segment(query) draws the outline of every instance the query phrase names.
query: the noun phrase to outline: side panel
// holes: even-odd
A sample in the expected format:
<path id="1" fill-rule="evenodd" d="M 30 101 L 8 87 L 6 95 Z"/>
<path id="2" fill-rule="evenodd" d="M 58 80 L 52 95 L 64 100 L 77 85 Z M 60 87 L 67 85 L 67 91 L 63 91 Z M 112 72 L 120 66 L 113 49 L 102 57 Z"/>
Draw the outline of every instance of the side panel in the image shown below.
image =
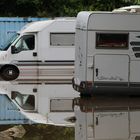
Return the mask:
<path id="1" fill-rule="evenodd" d="M 136 111 L 131 111 L 130 114 L 130 127 L 131 125 L 130 129 L 132 134 L 136 133 L 140 133 L 140 120 L 139 122 L 140 116 L 140 111 L 138 110 Z"/>
<path id="2" fill-rule="evenodd" d="M 55 21 L 40 32 L 39 39 L 39 44 L 40 50 L 39 59 L 42 59 L 44 61 L 50 61 L 62 60 L 60 61 L 67 60 L 74 60 L 75 58 L 74 54 L 75 50 L 75 45 L 73 43 L 74 41 L 72 40 L 72 44 L 67 45 L 63 44 L 62 46 L 61 42 L 58 44 L 53 44 L 52 41 L 52 34 L 62 33 L 64 34 L 71 33 L 75 33 L 75 22 L 74 20 L 70 21 L 66 20 L 62 21 L 64 20 L 58 21 L 60 20 L 57 20 Z M 65 38 L 65 41 L 63 40 L 65 42 L 69 40 Z M 74 39 L 74 37 L 71 38 Z"/>
<path id="3" fill-rule="evenodd" d="M 95 139 L 118 139 L 116 140 L 128 139 L 129 137 L 129 125 L 128 116 L 128 112 L 98 112 L 94 113 L 94 121 L 95 131 L 94 129 L 95 133 Z"/>
<path id="4" fill-rule="evenodd" d="M 77 29 L 76 28 L 76 32 L 75 47 L 76 45 L 75 54 L 75 76 L 77 79 L 78 77 L 80 81 L 85 81 L 86 79 L 86 57 L 87 59 L 86 54 L 86 31 L 81 30 Z"/>
<path id="5" fill-rule="evenodd" d="M 107 55 L 95 55 L 94 64 L 94 82 L 128 82 L 129 80 L 129 59 L 128 55 L 111 55 L 105 54 Z"/>

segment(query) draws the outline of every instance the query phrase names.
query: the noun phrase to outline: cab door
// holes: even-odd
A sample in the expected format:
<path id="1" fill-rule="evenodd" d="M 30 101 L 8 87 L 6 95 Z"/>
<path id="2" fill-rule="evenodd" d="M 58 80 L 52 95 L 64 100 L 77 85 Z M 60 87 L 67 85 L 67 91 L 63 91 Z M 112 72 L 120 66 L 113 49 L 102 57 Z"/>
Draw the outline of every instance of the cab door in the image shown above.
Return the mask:
<path id="1" fill-rule="evenodd" d="M 33 33 L 35 34 L 29 34 L 21 36 L 17 42 L 15 42 L 15 44 L 11 46 L 11 52 L 12 56 L 11 61 L 12 59 L 11 63 L 17 66 L 19 70 L 19 76 L 16 80 L 19 82 L 26 83 L 36 83 L 38 80 L 38 67 L 39 63 L 38 56 L 38 50 L 36 38 L 37 38 L 37 34 Z"/>

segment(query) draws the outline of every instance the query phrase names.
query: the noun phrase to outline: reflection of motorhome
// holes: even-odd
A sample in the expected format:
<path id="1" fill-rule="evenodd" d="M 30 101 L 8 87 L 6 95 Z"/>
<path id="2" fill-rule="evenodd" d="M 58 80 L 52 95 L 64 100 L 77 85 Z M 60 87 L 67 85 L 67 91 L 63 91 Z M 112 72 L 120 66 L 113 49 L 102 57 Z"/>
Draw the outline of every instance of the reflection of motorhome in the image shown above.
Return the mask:
<path id="1" fill-rule="evenodd" d="M 76 95 L 71 85 L 71 80 L 73 75 L 74 63 L 74 55 L 75 49 L 74 45 L 75 31 L 75 20 L 71 19 L 59 19 L 55 20 L 51 20 L 35 22 L 28 25 L 20 31 L 20 34 L 15 37 L 6 47 L 5 45 L 4 51 L 0 52 L 0 60 L 1 64 L 0 73 L 1 80 L 7 81 L 7 84 L 3 85 L 3 81 L 0 88 L 5 90 L 0 92 L 6 94 L 10 97 L 10 98 L 20 109 L 26 116 L 32 120 L 41 120 L 38 122 L 48 123 L 56 125 L 73 125 L 69 119 L 69 117 L 73 117 L 75 115 L 72 111 L 72 100 Z M 44 115 L 41 117 L 36 115 Z"/>
<path id="2" fill-rule="evenodd" d="M 83 99 L 75 99 L 75 108 L 76 123 L 75 126 L 75 140 L 114 140 L 118 139 L 123 140 L 136 140 L 140 138 L 140 120 L 139 122 L 140 114 L 140 98 L 136 97 L 137 98 L 131 98 L 127 97 L 123 98 L 119 97 L 114 98 L 110 97 L 109 98 L 95 97 L 91 97 L 93 98 Z"/>
<path id="3" fill-rule="evenodd" d="M 113 12 L 80 12 L 77 17 L 76 30 L 76 37 L 75 44 L 76 48 L 75 69 L 75 75 L 73 81 L 73 85 L 74 89 L 78 91 L 82 94 L 88 93 L 93 94 L 99 93 L 104 94 L 108 93 L 112 94 L 117 93 L 135 94 L 139 94 L 140 88 L 140 73 L 139 75 L 140 67 L 140 30 L 139 26 L 140 18 L 140 14 L 136 13 L 124 12 L 123 13 L 118 10 Z"/>
<path id="4" fill-rule="evenodd" d="M 58 84 L 52 84 L 44 85 L 46 84 L 40 85 L 34 84 L 28 84 L 24 85 L 18 84 L 12 84 L 8 82 L 1 82 L 0 85 L 0 93 L 8 95 L 8 96 L 11 100 L 19 109 L 24 116 L 33 122 L 40 123 L 56 125 L 69 126 L 73 126 L 74 124 L 74 116 L 75 116 L 72 108 L 73 98 L 76 97 L 76 94 L 72 88 L 72 86 L 67 84 L 60 85 Z"/>
<path id="5" fill-rule="evenodd" d="M 19 83 L 24 83 L 25 81 L 29 83 L 41 83 L 43 82 L 48 84 L 53 83 L 71 83 L 71 78 L 73 74 L 74 57 L 74 53 L 75 49 L 74 50 L 75 28 L 75 19 L 58 19 L 56 20 L 39 21 L 30 24 L 24 28 L 20 32 L 11 42 L 7 43 L 8 44 L 0 54 L 0 60 L 1 64 L 0 73 L 1 79 L 6 81 L 15 80 Z"/>

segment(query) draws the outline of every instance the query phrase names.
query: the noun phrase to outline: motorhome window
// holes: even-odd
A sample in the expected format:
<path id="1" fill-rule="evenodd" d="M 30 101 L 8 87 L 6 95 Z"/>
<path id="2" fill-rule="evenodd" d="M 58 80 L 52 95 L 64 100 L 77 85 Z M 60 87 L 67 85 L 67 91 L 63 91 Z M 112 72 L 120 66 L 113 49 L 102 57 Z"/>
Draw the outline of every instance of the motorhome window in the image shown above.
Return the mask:
<path id="1" fill-rule="evenodd" d="M 35 108 L 35 99 L 34 95 L 24 94 L 20 94 L 19 92 L 13 91 L 11 97 L 14 101 L 15 100 L 18 105 L 25 110 L 34 110 Z"/>
<path id="2" fill-rule="evenodd" d="M 72 106 L 72 104 L 73 100 L 71 99 L 51 99 L 50 102 L 50 111 L 53 112 L 72 112 L 73 111 Z"/>
<path id="3" fill-rule="evenodd" d="M 128 34 L 126 33 L 97 33 L 96 36 L 96 48 L 100 48 L 107 49 L 105 48 L 113 49 L 128 48 Z"/>
<path id="4" fill-rule="evenodd" d="M 12 53 L 18 53 L 22 51 L 33 50 L 35 47 L 35 39 L 34 35 L 24 35 L 26 36 L 22 36 L 17 42 L 12 49 Z"/>
<path id="5" fill-rule="evenodd" d="M 53 46 L 74 46 L 75 38 L 75 33 L 50 33 L 50 45 Z"/>

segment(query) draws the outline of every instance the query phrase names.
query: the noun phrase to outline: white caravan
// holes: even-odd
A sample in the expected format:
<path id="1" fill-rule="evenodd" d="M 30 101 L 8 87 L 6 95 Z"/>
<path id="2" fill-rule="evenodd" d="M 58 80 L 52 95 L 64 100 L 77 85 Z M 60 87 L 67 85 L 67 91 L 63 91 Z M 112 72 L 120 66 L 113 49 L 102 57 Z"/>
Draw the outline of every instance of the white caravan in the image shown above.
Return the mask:
<path id="1" fill-rule="evenodd" d="M 75 44 L 76 48 L 75 57 L 75 73 L 73 81 L 73 85 L 74 89 L 85 95 L 90 94 L 116 94 L 114 93 L 121 94 L 139 94 L 140 88 L 140 28 L 140 13 L 120 12 L 119 10 L 115 12 L 80 12 L 77 17 L 76 28 L 76 37 Z"/>
<path id="2" fill-rule="evenodd" d="M 136 97 L 137 98 L 121 97 L 123 98 L 118 97 L 114 98 L 110 97 L 109 98 L 101 97 L 91 97 L 93 98 L 83 99 L 85 98 L 79 99 L 75 99 L 75 108 L 74 106 L 76 119 L 75 128 L 75 140 L 136 140 L 140 139 L 140 120 L 139 122 L 140 116 L 140 98 Z"/>
<path id="3" fill-rule="evenodd" d="M 14 103 L 19 107 L 21 111 L 25 114 L 32 120 L 39 122 L 56 125 L 63 125 L 70 126 L 74 124 L 69 117 L 73 118 L 74 114 L 72 110 L 72 99 L 77 96 L 77 95 L 71 86 L 74 68 L 74 57 L 75 48 L 74 44 L 75 36 L 75 19 L 58 19 L 56 20 L 51 20 L 35 22 L 28 25 L 23 28 L 16 37 L 9 42 L 7 44 L 3 51 L 0 52 L 0 61 L 1 65 L 0 72 L 1 81 L 0 86 L 1 94 L 7 94 Z M 4 83 L 5 80 L 7 84 Z"/>

